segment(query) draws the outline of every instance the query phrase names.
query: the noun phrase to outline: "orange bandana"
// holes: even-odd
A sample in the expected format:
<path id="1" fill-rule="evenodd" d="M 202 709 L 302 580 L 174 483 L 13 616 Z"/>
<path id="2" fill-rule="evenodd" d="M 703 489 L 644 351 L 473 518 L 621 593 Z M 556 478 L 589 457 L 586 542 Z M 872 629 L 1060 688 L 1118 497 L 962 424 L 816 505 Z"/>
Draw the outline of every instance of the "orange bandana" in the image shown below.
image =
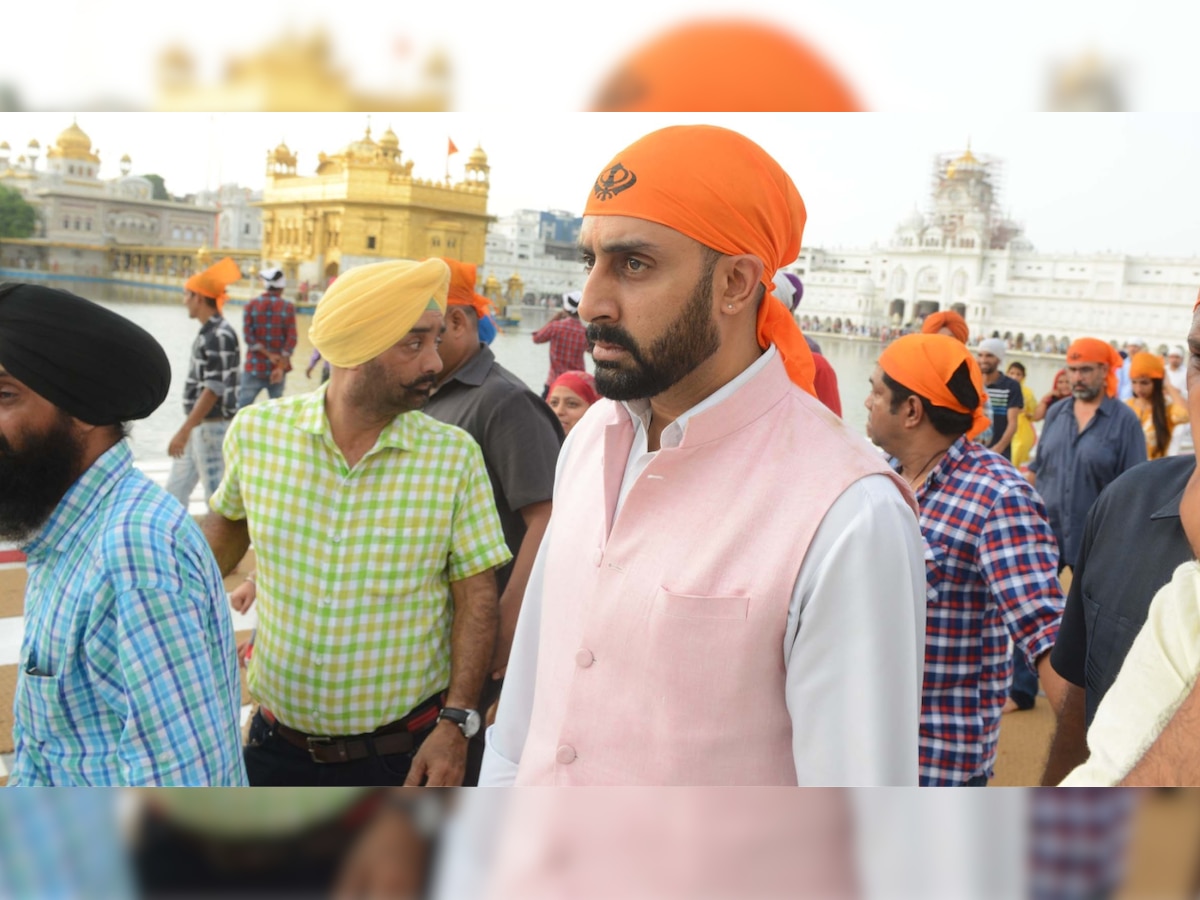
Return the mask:
<path id="1" fill-rule="evenodd" d="M 467 306 L 473 308 L 481 320 L 492 313 L 492 304 L 490 300 L 475 292 L 476 277 L 476 265 L 449 258 L 440 258 L 449 266 L 451 275 L 447 305 Z"/>
<path id="2" fill-rule="evenodd" d="M 757 340 L 762 349 L 775 345 L 793 383 L 814 394 L 815 363 L 791 311 L 773 293 L 772 275 L 797 258 L 806 215 L 803 200 L 788 175 L 763 149 L 739 133 L 710 125 L 667 127 L 643 137 L 614 157 L 599 174 L 584 209 L 584 216 L 628 216 L 664 225 L 724 255 L 754 255 L 764 263 L 761 281 L 767 291 L 758 309 Z"/>
<path id="3" fill-rule="evenodd" d="M 225 291 L 228 285 L 241 279 L 242 274 L 237 264 L 228 256 L 201 272 L 192 275 L 185 283 L 185 289 L 215 300 L 218 313 L 223 312 L 223 307 L 228 297 Z"/>
<path id="4" fill-rule="evenodd" d="M 1163 380 L 1165 376 L 1165 369 L 1163 361 L 1158 355 L 1143 351 L 1133 355 L 1131 362 L 1130 375 L 1131 379 L 1147 378 Z"/>
<path id="5" fill-rule="evenodd" d="M 963 343 L 950 336 L 937 334 L 912 334 L 900 338 L 887 347 L 878 359 L 878 364 L 889 377 L 934 405 L 962 413 L 969 413 L 974 418 L 966 436 L 973 438 L 985 431 L 991 422 L 983 411 L 982 398 L 984 390 L 981 371 L 974 356 Z M 980 396 L 980 400 L 973 409 L 966 408 L 947 387 L 951 377 L 964 362 L 968 365 L 972 385 Z"/>
<path id="6" fill-rule="evenodd" d="M 1091 363 L 1106 364 L 1108 368 L 1105 390 L 1107 397 L 1115 397 L 1118 389 L 1118 370 L 1123 366 L 1123 361 L 1118 351 L 1109 344 L 1096 338 L 1079 338 L 1068 347 L 1067 360 L 1069 364 Z"/>
<path id="7" fill-rule="evenodd" d="M 858 111 L 860 105 L 855 94 L 834 67 L 810 47 L 782 27 L 748 20 L 716 19 L 687 22 L 654 37 L 631 54 L 606 78 L 592 104 L 593 111 L 835 111 Z"/>
<path id="8" fill-rule="evenodd" d="M 950 310 L 931 314 L 924 319 L 922 326 L 922 333 L 929 334 L 937 334 L 943 328 L 948 328 L 956 339 L 966 344 L 969 338 L 969 328 L 963 317 L 956 312 Z"/>

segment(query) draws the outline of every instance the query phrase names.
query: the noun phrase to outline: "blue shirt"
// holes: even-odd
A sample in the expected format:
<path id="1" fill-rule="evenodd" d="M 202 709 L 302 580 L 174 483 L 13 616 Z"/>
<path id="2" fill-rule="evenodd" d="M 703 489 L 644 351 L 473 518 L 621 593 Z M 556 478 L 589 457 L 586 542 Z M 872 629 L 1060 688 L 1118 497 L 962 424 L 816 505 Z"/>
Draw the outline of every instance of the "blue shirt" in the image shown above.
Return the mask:
<path id="1" fill-rule="evenodd" d="M 240 691 L 231 618 L 220 572 L 200 529 L 177 502 L 132 466 L 132 453 L 122 441 L 102 455 L 68 490 L 43 528 L 26 547 L 28 577 L 23 638 L 14 707 L 15 761 L 9 785 L 246 785 L 239 729 Z"/>
<path id="2" fill-rule="evenodd" d="M 1074 414 L 1075 397 L 1070 397 L 1053 404 L 1047 413 L 1036 456 L 1028 468 L 1036 474 L 1036 487 L 1044 499 L 1052 528 L 1059 544 L 1061 563 L 1074 567 L 1079 551 L 1088 512 L 1102 490 L 1123 472 L 1147 459 L 1146 441 L 1138 417 L 1125 403 L 1107 396 L 1084 429 L 1079 431 Z"/>

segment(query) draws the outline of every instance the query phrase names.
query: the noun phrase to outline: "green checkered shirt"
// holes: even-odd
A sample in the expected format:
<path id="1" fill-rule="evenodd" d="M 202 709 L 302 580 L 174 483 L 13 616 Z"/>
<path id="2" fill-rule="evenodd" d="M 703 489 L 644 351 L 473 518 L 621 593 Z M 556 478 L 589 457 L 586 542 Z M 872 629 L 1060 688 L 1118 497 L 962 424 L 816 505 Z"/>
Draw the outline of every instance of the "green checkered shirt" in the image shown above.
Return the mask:
<path id="1" fill-rule="evenodd" d="M 452 602 L 449 584 L 503 564 L 509 559 L 481 451 L 467 433 L 417 412 L 403 413 L 384 429 L 373 448 L 351 470 L 334 442 L 324 410 L 324 387 L 311 393 L 245 408 L 237 415 L 224 441 L 225 475 L 209 506 L 230 520 L 246 519 L 257 558 L 257 636 L 247 675 L 251 695 L 289 726 L 313 734 L 343 735 L 366 732 L 396 720 L 449 684 Z"/>

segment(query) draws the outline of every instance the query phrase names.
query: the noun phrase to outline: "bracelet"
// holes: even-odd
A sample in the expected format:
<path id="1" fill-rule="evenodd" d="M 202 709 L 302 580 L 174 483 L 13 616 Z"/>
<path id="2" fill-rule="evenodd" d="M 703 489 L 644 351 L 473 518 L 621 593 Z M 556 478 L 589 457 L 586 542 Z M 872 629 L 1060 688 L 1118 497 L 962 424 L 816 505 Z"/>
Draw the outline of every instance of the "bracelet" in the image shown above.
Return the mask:
<path id="1" fill-rule="evenodd" d="M 257 573 L 253 572 L 246 575 L 244 580 L 256 586 L 256 574 Z"/>

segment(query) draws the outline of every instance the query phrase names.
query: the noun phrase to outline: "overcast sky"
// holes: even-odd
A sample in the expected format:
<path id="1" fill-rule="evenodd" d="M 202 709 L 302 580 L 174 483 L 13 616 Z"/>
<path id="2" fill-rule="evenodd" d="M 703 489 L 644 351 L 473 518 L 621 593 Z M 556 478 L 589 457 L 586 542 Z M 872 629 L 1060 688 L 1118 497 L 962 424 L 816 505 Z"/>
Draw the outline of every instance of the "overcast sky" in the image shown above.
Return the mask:
<path id="1" fill-rule="evenodd" d="M 417 177 L 443 177 L 448 137 L 461 151 L 450 159 L 451 177 L 458 179 L 471 148 L 481 142 L 492 168 L 489 213 L 502 216 L 517 208 L 562 209 L 578 214 L 598 170 L 624 146 L 657 127 L 683 122 L 708 122 L 738 129 L 758 142 L 785 166 L 804 197 L 808 211 L 805 246 L 850 248 L 885 242 L 898 221 L 916 207 L 927 208 L 933 155 L 963 149 L 969 139 L 975 153 L 999 158 L 1005 164 L 1002 201 L 1040 251 L 1111 251 L 1189 257 L 1200 253 L 1200 114 L 913 114 L 607 114 L 503 113 L 371 114 L 371 128 L 376 139 L 389 125 L 398 134 L 404 158 L 414 160 Z M 282 139 L 299 155 L 299 173 L 312 174 L 319 152 L 334 153 L 362 135 L 368 118 L 358 113 L 85 113 L 77 118 L 102 156 L 102 177 L 116 177 L 120 156 L 130 154 L 135 174 L 159 173 L 176 195 L 231 181 L 254 188 L 263 187 L 266 153 Z M 73 118 L 70 112 L 0 114 L 0 135 L 18 156 L 33 138 L 47 149 Z"/>

